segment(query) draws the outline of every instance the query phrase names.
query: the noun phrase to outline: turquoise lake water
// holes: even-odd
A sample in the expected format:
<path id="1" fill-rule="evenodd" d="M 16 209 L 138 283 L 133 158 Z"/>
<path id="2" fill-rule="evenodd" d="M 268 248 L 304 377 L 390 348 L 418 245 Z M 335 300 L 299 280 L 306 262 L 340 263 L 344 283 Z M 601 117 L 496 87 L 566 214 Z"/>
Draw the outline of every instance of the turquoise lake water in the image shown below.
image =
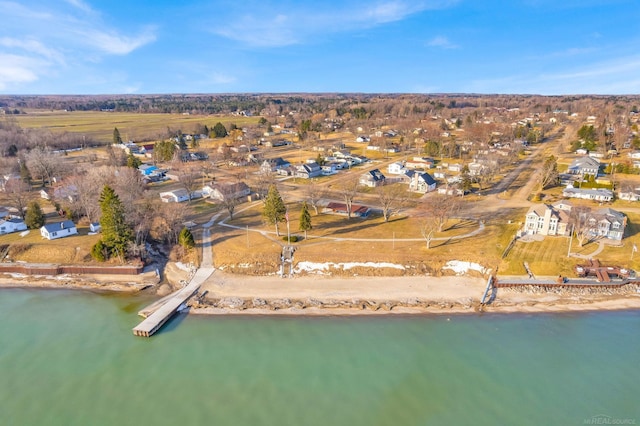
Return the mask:
<path id="1" fill-rule="evenodd" d="M 0 294 L 0 425 L 393 425 L 580 425 L 598 421 L 640 424 L 640 311 L 568 314 L 314 318 L 178 316 L 152 339 L 133 337 L 131 330 L 139 321 L 136 313 L 149 299 L 55 290 L 1 289 Z"/>

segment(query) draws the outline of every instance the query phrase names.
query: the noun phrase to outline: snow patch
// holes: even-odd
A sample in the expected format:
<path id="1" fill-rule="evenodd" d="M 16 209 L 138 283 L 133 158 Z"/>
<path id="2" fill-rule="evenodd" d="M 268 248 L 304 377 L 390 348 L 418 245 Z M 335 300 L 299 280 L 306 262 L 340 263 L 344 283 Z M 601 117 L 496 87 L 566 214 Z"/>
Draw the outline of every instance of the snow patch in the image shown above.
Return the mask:
<path id="1" fill-rule="evenodd" d="M 185 264 L 181 262 L 176 262 L 175 265 L 178 269 L 188 272 L 192 271 L 190 266 Z"/>
<path id="2" fill-rule="evenodd" d="M 30 230 L 26 230 L 24 231 L 19 234 L 21 238 L 22 237 L 23 237 L 29 234 L 30 232 Z"/>
<path id="3" fill-rule="evenodd" d="M 338 269 L 349 270 L 356 267 L 377 268 L 391 268 L 403 270 L 406 268 L 402 265 L 384 262 L 360 262 L 338 263 L 329 262 L 321 263 L 302 261 L 297 264 L 294 273 L 304 272 L 321 274 L 330 273 L 330 269 Z"/>
<path id="4" fill-rule="evenodd" d="M 486 268 L 479 264 L 471 262 L 453 260 L 448 262 L 442 269 L 445 270 L 447 269 L 452 270 L 458 275 L 462 275 L 466 274 L 470 270 L 474 270 L 479 272 L 483 274 L 487 272 L 487 268 Z"/>

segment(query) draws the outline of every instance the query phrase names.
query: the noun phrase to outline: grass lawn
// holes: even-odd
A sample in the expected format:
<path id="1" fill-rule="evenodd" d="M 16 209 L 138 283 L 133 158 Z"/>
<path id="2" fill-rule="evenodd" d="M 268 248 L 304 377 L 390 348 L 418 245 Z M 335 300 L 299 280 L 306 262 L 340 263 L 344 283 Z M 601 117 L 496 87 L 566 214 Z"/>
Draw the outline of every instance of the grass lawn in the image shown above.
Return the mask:
<path id="1" fill-rule="evenodd" d="M 28 234 L 23 237 L 18 233 L 14 233 L 0 236 L 0 245 L 11 245 L 9 252 L 9 256 L 12 261 L 20 261 L 32 263 L 78 263 L 90 261 L 90 249 L 99 240 L 99 235 L 88 235 L 89 231 L 88 227 L 78 226 L 78 235 L 58 239 L 49 241 L 43 238 L 38 229 L 30 230 Z"/>

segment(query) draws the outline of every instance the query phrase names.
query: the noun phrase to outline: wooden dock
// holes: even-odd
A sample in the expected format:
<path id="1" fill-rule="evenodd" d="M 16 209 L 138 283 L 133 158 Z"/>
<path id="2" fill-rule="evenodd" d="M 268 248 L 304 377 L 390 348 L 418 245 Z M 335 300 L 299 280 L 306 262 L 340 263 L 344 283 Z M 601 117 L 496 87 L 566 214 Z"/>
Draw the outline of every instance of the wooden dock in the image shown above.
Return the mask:
<path id="1" fill-rule="evenodd" d="M 165 303 L 156 310 L 132 330 L 135 336 L 149 337 L 157 331 L 177 312 L 178 308 L 189 300 L 200 288 L 201 283 L 197 282 L 196 280 L 192 280 L 187 286 L 172 294 L 172 297 L 168 298 Z"/>
<path id="2" fill-rule="evenodd" d="M 203 235 L 203 261 L 200 269 L 198 269 L 188 284 L 183 288 L 140 311 L 141 316 L 149 315 L 140 324 L 133 329 L 133 334 L 137 336 L 150 337 L 156 332 L 176 313 L 180 306 L 185 303 L 198 292 L 201 286 L 205 281 L 214 271 L 212 264 L 211 239 L 209 228 L 205 228 Z"/>

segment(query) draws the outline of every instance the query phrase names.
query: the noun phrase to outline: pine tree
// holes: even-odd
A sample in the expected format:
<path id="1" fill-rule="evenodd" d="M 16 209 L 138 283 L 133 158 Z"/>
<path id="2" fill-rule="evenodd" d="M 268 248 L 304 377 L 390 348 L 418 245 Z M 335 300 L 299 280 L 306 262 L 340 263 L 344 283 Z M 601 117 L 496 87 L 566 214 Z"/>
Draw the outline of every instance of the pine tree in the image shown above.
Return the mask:
<path id="1" fill-rule="evenodd" d="M 307 238 L 307 231 L 312 229 L 311 216 L 309 211 L 308 206 L 305 200 L 302 205 L 300 216 L 299 225 L 299 230 L 304 231 L 305 235 L 305 241 Z"/>
<path id="2" fill-rule="evenodd" d="M 472 182 L 469 168 L 466 164 L 462 169 L 460 177 L 461 177 L 461 184 L 463 192 L 463 194 L 465 194 L 471 191 L 472 187 Z"/>
<path id="3" fill-rule="evenodd" d="M 26 163 L 26 161 L 20 161 L 20 176 L 22 180 L 23 181 L 28 184 L 32 183 L 31 182 L 31 175 Z"/>
<path id="4" fill-rule="evenodd" d="M 127 167 L 133 168 L 137 169 L 142 163 L 142 161 L 137 157 L 132 154 L 129 154 L 127 157 Z"/>
<path id="5" fill-rule="evenodd" d="M 228 134 L 227 130 L 223 124 L 219 122 L 218 122 L 213 128 L 212 130 L 216 138 L 222 138 L 227 136 Z"/>
<path id="6" fill-rule="evenodd" d="M 129 241 L 132 241 L 132 232 L 125 219 L 124 206 L 118 196 L 112 188 L 107 185 L 105 185 L 101 194 L 100 199 L 101 217 L 100 221 L 103 237 L 103 242 L 110 254 L 118 257 L 123 261 Z"/>
<path id="7" fill-rule="evenodd" d="M 266 222 L 271 225 L 275 225 L 276 231 L 276 235 L 280 237 L 278 224 L 285 220 L 286 208 L 282 199 L 275 185 L 271 185 L 266 196 L 262 214 Z"/>
<path id="8" fill-rule="evenodd" d="M 105 252 L 107 251 L 103 241 L 100 239 L 97 243 L 92 246 L 91 251 L 91 256 L 96 260 L 100 262 L 104 262 L 107 258 Z"/>
<path id="9" fill-rule="evenodd" d="M 181 231 L 179 235 L 178 241 L 181 246 L 186 249 L 192 248 L 195 247 L 195 243 L 194 238 L 191 232 L 188 228 L 184 227 Z"/>
<path id="10" fill-rule="evenodd" d="M 113 133 L 113 144 L 122 144 L 122 141 L 119 130 L 115 127 Z"/>
<path id="11" fill-rule="evenodd" d="M 32 201 L 29 205 L 26 212 L 25 218 L 25 222 L 29 229 L 37 229 L 41 227 L 45 224 L 45 216 L 40 206 L 36 201 Z"/>

